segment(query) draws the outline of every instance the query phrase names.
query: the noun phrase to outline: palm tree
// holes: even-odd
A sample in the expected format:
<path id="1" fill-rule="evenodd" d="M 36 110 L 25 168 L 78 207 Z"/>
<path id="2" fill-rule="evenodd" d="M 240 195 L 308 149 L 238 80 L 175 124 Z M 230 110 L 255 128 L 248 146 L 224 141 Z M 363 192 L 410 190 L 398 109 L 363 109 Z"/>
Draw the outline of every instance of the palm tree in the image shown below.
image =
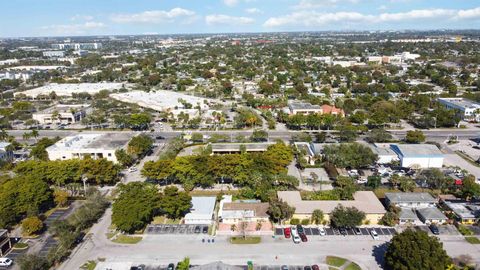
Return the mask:
<path id="1" fill-rule="evenodd" d="M 22 136 L 22 137 L 24 141 L 28 141 L 32 135 L 30 134 L 32 133 L 24 132 Z"/>
<path id="2" fill-rule="evenodd" d="M 39 133 L 38 130 L 34 129 L 33 131 L 32 129 L 30 136 L 35 138 L 35 142 L 37 143 L 37 138 L 39 137 Z"/>
<path id="3" fill-rule="evenodd" d="M 0 132 L 0 141 L 7 141 L 9 139 L 9 135 L 3 128 Z"/>

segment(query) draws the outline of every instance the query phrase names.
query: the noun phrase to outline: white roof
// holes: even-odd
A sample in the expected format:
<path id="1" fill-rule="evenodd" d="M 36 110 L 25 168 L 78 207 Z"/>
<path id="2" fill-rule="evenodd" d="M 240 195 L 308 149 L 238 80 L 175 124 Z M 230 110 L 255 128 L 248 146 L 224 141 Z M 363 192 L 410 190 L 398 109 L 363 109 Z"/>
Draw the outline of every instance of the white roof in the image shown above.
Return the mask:
<path id="1" fill-rule="evenodd" d="M 68 151 L 94 149 L 115 150 L 120 148 L 126 145 L 129 141 L 131 137 L 130 134 L 114 133 L 93 134 L 89 134 L 85 133 L 80 135 L 70 136 L 64 138 L 53 145 L 47 148 L 47 152 L 50 151 Z"/>
<path id="2" fill-rule="evenodd" d="M 94 94 L 99 92 L 102 90 L 107 90 L 109 91 L 121 89 L 124 85 L 123 83 L 91 83 L 69 84 L 59 84 L 54 83 L 29 90 L 15 93 L 15 95 L 24 94 L 30 97 L 36 97 L 39 95 L 47 95 L 54 91 L 58 96 L 70 96 L 74 93 L 85 93 Z"/>
<path id="3" fill-rule="evenodd" d="M 99 262 L 95 268 L 95 270 L 130 270 L 133 264 L 132 262 Z"/>
<path id="4" fill-rule="evenodd" d="M 192 197 L 192 206 L 190 210 L 190 213 L 186 214 L 185 219 L 195 220 L 196 219 L 211 219 L 214 212 L 216 197 Z"/>

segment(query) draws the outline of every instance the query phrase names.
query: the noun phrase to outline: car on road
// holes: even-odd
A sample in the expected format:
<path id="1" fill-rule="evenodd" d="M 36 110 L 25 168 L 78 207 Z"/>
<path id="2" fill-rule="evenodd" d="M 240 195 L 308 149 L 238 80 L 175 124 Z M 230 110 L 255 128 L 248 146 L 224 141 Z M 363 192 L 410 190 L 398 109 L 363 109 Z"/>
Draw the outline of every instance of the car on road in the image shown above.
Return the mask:
<path id="1" fill-rule="evenodd" d="M 304 270 L 312 270 L 311 266 L 304 266 Z"/>
<path id="2" fill-rule="evenodd" d="M 175 267 L 174 263 L 170 263 L 167 268 L 167 270 L 174 270 L 175 268 Z"/>
<path id="3" fill-rule="evenodd" d="M 297 225 L 297 230 L 299 234 L 303 234 L 304 233 L 304 229 L 302 225 Z"/>
<path id="4" fill-rule="evenodd" d="M 319 266 L 316 264 L 315 264 L 311 266 L 312 270 L 319 270 Z"/>
<path id="5" fill-rule="evenodd" d="M 360 229 L 358 227 L 354 227 L 353 230 L 356 236 L 357 235 L 361 235 L 362 234 Z"/>
<path id="6" fill-rule="evenodd" d="M 194 233 L 198 234 L 202 231 L 201 230 L 200 226 L 196 226 L 194 229 Z"/>
<path id="7" fill-rule="evenodd" d="M 434 235 L 439 235 L 440 233 L 438 228 L 435 224 L 431 224 L 429 227 L 429 228 Z"/>
<path id="8" fill-rule="evenodd" d="M 284 237 L 286 238 L 290 238 L 291 236 L 291 228 L 287 228 L 289 227 L 283 229 Z"/>
<path id="9" fill-rule="evenodd" d="M 324 228 L 320 227 L 319 229 L 319 233 L 321 236 L 325 236 L 326 234 L 326 232 Z"/>
<path id="10" fill-rule="evenodd" d="M 303 233 L 298 235 L 300 236 L 302 242 L 308 242 L 308 238 L 307 238 L 306 234 Z"/>
<path id="11" fill-rule="evenodd" d="M 339 227 L 339 231 L 341 235 L 345 236 L 349 233 L 347 233 L 347 229 L 344 227 Z"/>
<path id="12" fill-rule="evenodd" d="M 8 258 L 4 257 L 5 258 L 0 258 L 0 266 L 7 266 L 7 267 L 12 265 L 13 264 L 13 260 L 12 260 Z"/>
<path id="13" fill-rule="evenodd" d="M 204 226 L 202 230 L 203 235 L 204 234 L 207 234 L 208 233 L 208 229 L 210 229 L 206 226 Z"/>
<path id="14" fill-rule="evenodd" d="M 378 234 L 373 228 L 370 232 L 371 235 L 374 240 L 378 240 L 379 238 Z"/>

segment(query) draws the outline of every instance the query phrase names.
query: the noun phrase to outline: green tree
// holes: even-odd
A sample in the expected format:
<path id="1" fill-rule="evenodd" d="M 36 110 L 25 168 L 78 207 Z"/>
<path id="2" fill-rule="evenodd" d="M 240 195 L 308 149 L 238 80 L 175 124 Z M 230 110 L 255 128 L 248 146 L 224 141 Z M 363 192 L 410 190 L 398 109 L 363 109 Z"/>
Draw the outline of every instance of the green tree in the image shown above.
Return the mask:
<path id="1" fill-rule="evenodd" d="M 326 161 L 330 162 L 338 167 L 347 168 L 360 168 L 368 166 L 374 164 L 379 157 L 367 146 L 357 143 L 351 143 L 349 144 L 329 145 L 325 146 L 323 151 Z"/>
<path id="2" fill-rule="evenodd" d="M 153 185 L 137 182 L 119 185 L 118 189 L 119 195 L 114 201 L 112 207 L 112 223 L 116 225 L 118 229 L 125 232 L 132 233 L 137 230 L 144 228 L 146 224 L 150 223 L 153 217 L 159 210 L 159 205 L 160 197 L 157 189 Z"/>
<path id="3" fill-rule="evenodd" d="M 285 202 L 281 200 L 277 199 L 272 199 L 270 202 L 270 207 L 269 205 L 268 213 L 272 219 L 276 222 L 282 223 L 282 221 L 290 219 L 293 215 L 295 211 L 295 208 L 289 205 Z"/>
<path id="4" fill-rule="evenodd" d="M 324 218 L 324 214 L 322 210 L 318 209 L 315 209 L 312 213 L 312 217 L 311 219 L 312 223 L 313 223 L 318 225 L 322 223 Z"/>
<path id="5" fill-rule="evenodd" d="M 436 237 L 430 236 L 424 231 L 407 229 L 403 232 L 394 236 L 388 245 L 385 257 L 385 265 L 387 269 L 396 270 L 415 270 L 446 269 L 452 263 L 451 259 L 443 248 L 442 244 Z"/>
<path id="6" fill-rule="evenodd" d="M 164 189 L 163 195 L 160 200 L 160 208 L 162 212 L 166 214 L 169 218 L 176 219 L 183 217 L 188 213 L 191 207 L 191 203 L 192 197 L 186 192 L 180 192 L 177 187 L 173 186 L 169 186 Z"/>
<path id="7" fill-rule="evenodd" d="M 43 228 L 43 222 L 36 216 L 32 216 L 34 217 L 29 217 L 25 218 L 22 222 L 22 231 L 28 235 L 32 235 L 42 230 Z"/>
<path id="8" fill-rule="evenodd" d="M 330 215 L 331 224 L 335 227 L 353 227 L 361 225 L 366 216 L 364 212 L 360 211 L 354 207 L 344 207 L 343 205 L 339 204 L 332 212 Z"/>
<path id="9" fill-rule="evenodd" d="M 117 160 L 122 166 L 127 167 L 131 166 L 133 164 L 134 160 L 124 149 L 118 149 L 115 151 L 115 155 L 117 159 Z"/>
<path id="10" fill-rule="evenodd" d="M 381 177 L 378 175 L 367 176 L 367 186 L 372 188 L 373 189 L 377 189 L 381 184 Z"/>
<path id="11" fill-rule="evenodd" d="M 25 270 L 43 270 L 51 268 L 48 262 L 44 257 L 33 254 L 23 254 L 25 255 L 20 256 L 17 262 L 20 267 L 20 269 Z"/>
<path id="12" fill-rule="evenodd" d="M 367 135 L 367 136 L 366 140 L 371 143 L 383 143 L 391 141 L 393 137 L 392 136 L 390 133 L 383 129 L 372 129 Z"/>
<path id="13" fill-rule="evenodd" d="M 189 270 L 190 266 L 190 259 L 187 257 L 185 257 L 182 261 L 178 262 L 177 265 L 176 270 Z"/>
<path id="14" fill-rule="evenodd" d="M 473 175 L 468 175 L 468 176 L 464 178 L 462 183 L 461 194 L 462 198 L 469 199 L 480 196 L 480 184 L 476 183 L 475 178 Z"/>
<path id="15" fill-rule="evenodd" d="M 64 207 L 67 205 L 68 199 L 68 192 L 64 190 L 59 189 L 55 189 L 53 194 L 54 196 L 54 201 L 58 207 Z"/>
<path id="16" fill-rule="evenodd" d="M 341 142 L 353 142 L 358 136 L 357 129 L 355 126 L 351 125 L 343 125 L 339 127 L 339 138 Z"/>
<path id="17" fill-rule="evenodd" d="M 336 190 L 342 200 L 349 200 L 353 199 L 353 195 L 356 190 L 356 186 L 354 181 L 351 177 L 343 176 L 338 176 L 335 182 Z"/>
<path id="18" fill-rule="evenodd" d="M 142 134 L 132 138 L 129 142 L 127 148 L 127 153 L 134 156 L 139 157 L 140 157 L 146 154 L 152 148 L 153 144 L 153 140 L 150 136 L 143 134 Z"/>
<path id="19" fill-rule="evenodd" d="M 417 144 L 421 143 L 425 141 L 425 136 L 421 130 L 413 130 L 415 131 L 409 130 L 406 135 L 405 140 L 408 143 Z"/>
<path id="20" fill-rule="evenodd" d="M 268 140 L 268 135 L 267 131 L 263 130 L 254 130 L 251 136 L 251 140 L 254 142 L 264 142 Z"/>

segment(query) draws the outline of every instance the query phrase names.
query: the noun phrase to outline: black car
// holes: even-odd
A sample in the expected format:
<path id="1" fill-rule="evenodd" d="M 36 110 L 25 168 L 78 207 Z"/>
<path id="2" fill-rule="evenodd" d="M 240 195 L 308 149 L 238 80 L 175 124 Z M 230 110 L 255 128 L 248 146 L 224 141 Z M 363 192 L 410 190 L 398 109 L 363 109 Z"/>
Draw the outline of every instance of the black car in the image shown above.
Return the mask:
<path id="1" fill-rule="evenodd" d="M 344 236 L 348 234 L 347 231 L 348 230 L 344 227 L 340 227 L 339 230 L 340 234 Z"/>
<path id="2" fill-rule="evenodd" d="M 170 263 L 167 268 L 167 270 L 174 270 L 175 269 L 175 265 L 172 263 Z"/>
<path id="3" fill-rule="evenodd" d="M 194 230 L 194 233 L 198 234 L 202 231 L 201 230 L 200 226 L 196 226 Z"/>
<path id="4" fill-rule="evenodd" d="M 300 234 L 304 234 L 304 229 L 302 225 L 297 225 L 297 232 Z"/>
<path id="5" fill-rule="evenodd" d="M 304 266 L 304 270 L 312 270 L 311 266 Z"/>
<path id="6" fill-rule="evenodd" d="M 440 234 L 439 231 L 438 227 L 435 225 L 433 224 L 429 226 L 430 229 L 434 235 L 438 235 Z"/>
<path id="7" fill-rule="evenodd" d="M 358 227 L 354 227 L 353 230 L 356 235 L 361 235 L 362 234 L 361 231 Z"/>
<path id="8" fill-rule="evenodd" d="M 166 138 L 162 136 L 156 136 L 155 139 L 158 140 L 163 140 Z"/>
<path id="9" fill-rule="evenodd" d="M 206 226 L 204 226 L 202 230 L 203 235 L 204 234 L 207 234 L 208 232 L 208 227 Z"/>

